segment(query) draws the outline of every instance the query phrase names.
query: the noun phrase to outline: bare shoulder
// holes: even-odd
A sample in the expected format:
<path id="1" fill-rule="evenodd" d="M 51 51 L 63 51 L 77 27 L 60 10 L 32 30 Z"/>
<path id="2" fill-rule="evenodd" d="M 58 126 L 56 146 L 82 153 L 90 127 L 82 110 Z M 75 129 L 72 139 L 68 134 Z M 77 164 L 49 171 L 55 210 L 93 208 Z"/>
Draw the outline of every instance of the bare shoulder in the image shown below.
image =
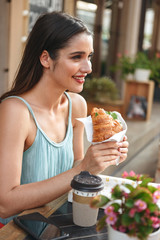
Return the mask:
<path id="1" fill-rule="evenodd" d="M 20 100 L 15 98 L 9 98 L 1 102 L 0 107 L 0 116 L 1 120 L 9 121 L 10 120 L 14 121 L 15 119 L 15 123 L 20 121 L 24 121 L 26 122 L 27 118 L 28 120 L 30 115 L 28 109 L 24 103 Z"/>
<path id="2" fill-rule="evenodd" d="M 87 113 L 87 104 L 85 99 L 79 94 L 75 93 L 70 93 L 69 91 L 70 98 L 71 96 L 72 104 L 72 113 L 75 118 L 77 118 L 86 117 Z"/>

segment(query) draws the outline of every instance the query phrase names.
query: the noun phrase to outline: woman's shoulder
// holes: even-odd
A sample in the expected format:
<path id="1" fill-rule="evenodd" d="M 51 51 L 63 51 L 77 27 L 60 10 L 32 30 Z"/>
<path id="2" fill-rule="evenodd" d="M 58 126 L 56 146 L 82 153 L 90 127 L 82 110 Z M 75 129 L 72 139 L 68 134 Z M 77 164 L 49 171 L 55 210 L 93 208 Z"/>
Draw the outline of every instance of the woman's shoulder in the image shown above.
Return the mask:
<path id="1" fill-rule="evenodd" d="M 86 101 L 83 96 L 77 93 L 69 92 L 68 93 L 72 100 L 72 102 L 76 102 L 74 101 L 78 102 L 77 101 L 83 104 L 86 104 Z"/>
<path id="2" fill-rule="evenodd" d="M 0 132 L 2 132 L 1 139 L 3 139 L 4 144 L 5 143 L 10 145 L 11 141 L 16 141 L 18 147 L 22 147 L 21 151 L 24 147 L 24 144 L 26 144 L 26 140 L 28 137 L 30 133 L 31 126 L 31 117 L 27 108 L 24 103 L 20 100 L 15 98 L 8 98 L 1 102 L 0 107 Z M 14 150 L 12 149 L 11 153 Z"/>
<path id="3" fill-rule="evenodd" d="M 19 100 L 21 99 L 15 98 L 7 98 L 3 100 L 0 104 L 0 115 L 3 114 L 5 114 L 5 116 L 14 118 L 14 117 L 18 119 L 21 118 L 27 119 L 26 118 L 27 114 L 29 117 L 29 113 L 27 108 L 23 101 Z"/>
<path id="4" fill-rule="evenodd" d="M 80 94 L 68 92 L 69 96 L 71 97 L 72 103 L 72 110 L 73 114 L 77 115 L 75 116 L 78 117 L 86 117 L 87 113 L 87 105 L 86 101 Z"/>

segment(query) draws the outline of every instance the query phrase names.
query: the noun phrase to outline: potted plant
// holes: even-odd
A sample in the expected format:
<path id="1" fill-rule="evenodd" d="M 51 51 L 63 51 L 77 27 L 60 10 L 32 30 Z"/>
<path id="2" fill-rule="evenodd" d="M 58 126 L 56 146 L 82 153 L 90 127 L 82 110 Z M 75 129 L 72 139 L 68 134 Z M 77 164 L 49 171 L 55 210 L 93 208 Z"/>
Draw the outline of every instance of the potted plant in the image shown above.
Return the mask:
<path id="1" fill-rule="evenodd" d="M 119 70 L 121 71 L 121 75 L 123 79 L 131 80 L 134 79 L 137 81 L 148 81 L 151 72 L 152 66 L 152 60 L 149 59 L 146 53 L 142 52 L 138 52 L 134 57 L 132 56 L 133 57 L 123 54 L 125 55 L 118 54 L 118 63 L 114 66 L 111 67 L 111 71 L 115 71 Z"/>
<path id="2" fill-rule="evenodd" d="M 110 70 L 114 72 L 118 70 L 122 71 L 121 72 L 121 75 L 122 79 L 126 80 L 126 79 L 128 80 L 133 79 L 134 69 L 134 63 L 133 58 L 129 56 L 124 54 L 118 53 L 117 58 L 118 56 L 118 62 L 115 66 L 111 66 Z"/>
<path id="3" fill-rule="evenodd" d="M 119 96 L 118 90 L 115 83 L 110 77 L 104 76 L 105 77 L 94 78 L 96 77 L 89 79 L 88 77 L 86 80 L 82 94 L 83 95 L 90 101 L 103 103 L 104 102 L 113 100 L 113 101 L 118 99 L 118 94 Z"/>
<path id="4" fill-rule="evenodd" d="M 152 62 L 144 52 L 138 52 L 135 57 L 134 64 L 134 77 L 136 81 L 148 81 L 151 73 L 151 70 Z"/>
<path id="5" fill-rule="evenodd" d="M 108 232 L 109 240 L 125 240 L 129 239 L 134 240 L 138 239 L 143 240 L 151 240 L 153 236 L 155 240 L 160 240 L 160 209 L 157 203 L 158 199 L 160 199 L 160 188 L 156 188 L 153 184 L 147 184 L 153 180 L 147 176 L 143 175 L 137 175 L 132 171 L 129 176 L 128 173 L 123 174 L 123 177 L 136 181 L 136 186 L 129 184 L 124 183 L 124 184 L 114 186 L 111 193 L 111 197 L 103 196 L 104 195 L 96 196 L 91 202 L 91 207 L 98 208 L 105 206 L 104 212 L 104 216 L 98 221 L 97 226 L 97 230 L 100 231 L 107 223 L 108 227 Z M 112 237 L 109 235 L 112 234 Z"/>

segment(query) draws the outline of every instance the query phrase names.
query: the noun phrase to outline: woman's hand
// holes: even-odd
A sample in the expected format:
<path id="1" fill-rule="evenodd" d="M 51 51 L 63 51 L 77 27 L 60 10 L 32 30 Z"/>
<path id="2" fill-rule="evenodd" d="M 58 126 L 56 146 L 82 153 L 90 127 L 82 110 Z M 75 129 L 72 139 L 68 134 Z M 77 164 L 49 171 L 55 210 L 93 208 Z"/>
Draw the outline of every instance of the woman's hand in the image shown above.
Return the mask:
<path id="1" fill-rule="evenodd" d="M 128 144 L 127 138 L 128 137 L 124 136 L 123 141 L 119 143 L 119 147 L 118 150 L 120 153 L 120 158 L 119 163 L 120 163 L 126 160 L 127 156 L 129 143 Z"/>
<path id="2" fill-rule="evenodd" d="M 82 162 L 81 161 L 82 167 L 85 171 L 88 171 L 93 174 L 97 174 L 100 173 L 105 170 L 108 166 L 112 165 L 116 165 L 117 161 L 116 160 L 119 156 L 120 158 L 119 163 L 123 162 L 126 159 L 128 150 L 128 144 L 126 135 L 121 143 L 120 141 L 119 143 L 114 141 L 108 142 L 92 145 L 88 148 L 87 152 Z"/>

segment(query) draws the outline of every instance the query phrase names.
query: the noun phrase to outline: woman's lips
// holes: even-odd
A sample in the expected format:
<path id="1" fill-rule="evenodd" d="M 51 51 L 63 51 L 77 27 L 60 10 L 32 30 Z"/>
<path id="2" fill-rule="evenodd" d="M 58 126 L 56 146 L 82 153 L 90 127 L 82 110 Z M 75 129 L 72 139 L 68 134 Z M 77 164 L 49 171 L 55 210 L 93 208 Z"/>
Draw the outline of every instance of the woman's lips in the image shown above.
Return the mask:
<path id="1" fill-rule="evenodd" d="M 80 76 L 76 77 L 78 76 L 74 77 L 76 76 L 73 77 L 78 83 L 83 84 L 85 81 L 85 77 L 84 76 Z"/>

